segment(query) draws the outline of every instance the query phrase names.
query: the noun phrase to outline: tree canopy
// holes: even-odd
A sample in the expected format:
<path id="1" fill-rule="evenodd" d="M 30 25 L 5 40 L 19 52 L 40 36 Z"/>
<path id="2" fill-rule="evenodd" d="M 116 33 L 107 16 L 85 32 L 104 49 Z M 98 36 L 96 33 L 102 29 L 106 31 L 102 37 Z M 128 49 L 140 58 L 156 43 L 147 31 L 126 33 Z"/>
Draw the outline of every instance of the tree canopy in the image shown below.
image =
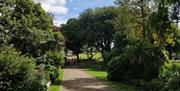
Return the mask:
<path id="1" fill-rule="evenodd" d="M 14 46 L 15 47 L 24 54 L 28 53 L 34 55 L 32 56 L 36 56 L 44 54 L 46 50 L 51 50 L 49 49 L 53 47 L 50 47 L 48 43 L 52 43 L 52 42 L 56 41 L 55 36 L 58 34 L 53 33 L 52 30 L 52 17 L 42 9 L 41 5 L 39 4 L 34 3 L 32 0 L 10 0 L 6 1 L 1 1 L 0 4 L 1 9 L 0 10 L 1 14 L 0 18 L 1 20 L 0 25 L 1 23 L 1 30 L 2 32 L 1 37 L 2 35 L 0 42 L 1 40 L 1 45 L 5 43 L 6 44 L 13 44 Z M 57 45 L 55 43 L 50 46 L 55 45 Z"/>
<path id="2" fill-rule="evenodd" d="M 53 19 L 51 15 L 43 9 L 39 3 L 36 3 L 32 0 L 0 0 L 0 64 L 1 68 L 0 76 L 1 74 L 0 83 L 0 90 L 7 91 L 17 91 L 21 90 L 30 91 L 47 91 L 47 81 L 50 81 L 50 72 L 53 76 L 55 80 L 56 79 L 54 75 L 59 72 L 59 66 L 62 66 L 63 57 L 61 53 L 61 47 L 63 40 L 63 35 L 59 32 L 53 32 Z"/>

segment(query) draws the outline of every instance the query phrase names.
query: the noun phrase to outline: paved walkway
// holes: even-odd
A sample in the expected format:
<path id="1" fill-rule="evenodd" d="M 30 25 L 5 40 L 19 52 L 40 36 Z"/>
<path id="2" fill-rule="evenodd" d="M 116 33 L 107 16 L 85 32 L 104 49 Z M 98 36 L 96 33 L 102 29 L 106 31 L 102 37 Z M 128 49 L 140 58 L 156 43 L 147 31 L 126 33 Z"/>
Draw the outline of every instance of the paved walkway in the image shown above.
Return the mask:
<path id="1" fill-rule="evenodd" d="M 76 66 L 68 66 L 70 67 L 66 67 L 64 70 L 64 74 L 63 78 L 61 91 L 115 91 L 115 90 L 105 84 L 106 83 L 101 82 L 98 80 L 90 76 Z"/>

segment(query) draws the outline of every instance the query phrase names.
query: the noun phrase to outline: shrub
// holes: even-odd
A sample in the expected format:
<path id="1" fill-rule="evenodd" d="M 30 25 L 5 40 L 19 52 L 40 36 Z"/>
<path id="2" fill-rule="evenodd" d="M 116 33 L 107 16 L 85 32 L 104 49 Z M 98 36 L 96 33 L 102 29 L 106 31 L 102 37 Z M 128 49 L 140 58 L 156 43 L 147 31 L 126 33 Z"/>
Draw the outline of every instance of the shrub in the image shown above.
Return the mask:
<path id="1" fill-rule="evenodd" d="M 46 80 L 44 78 L 43 73 L 37 70 L 35 70 L 35 66 L 34 59 L 32 58 L 26 57 L 20 54 L 10 47 L 6 47 L 5 50 L 0 49 L 0 69 L 1 67 L 0 76 L 0 91 L 46 91 Z"/>
<path id="2" fill-rule="evenodd" d="M 59 69 L 58 69 L 54 67 L 50 67 L 49 71 L 50 75 L 50 79 L 53 83 L 55 79 L 59 77 L 57 76 L 61 75 L 59 73 Z"/>
<path id="3" fill-rule="evenodd" d="M 121 66 L 123 62 L 119 62 L 121 61 L 121 57 L 114 57 L 109 63 L 108 67 L 108 71 L 106 72 L 108 72 L 108 76 L 107 76 L 109 80 L 118 81 L 119 78 L 119 80 L 122 79 L 121 75 L 118 74 L 122 74 L 122 71 L 119 71 L 124 69 L 120 68 L 123 66 Z"/>
<path id="4" fill-rule="evenodd" d="M 50 51 L 46 53 L 47 57 L 48 62 L 49 60 L 50 65 L 54 66 L 58 68 L 60 66 L 64 64 L 64 62 L 62 54 L 54 51 Z"/>
<path id="5" fill-rule="evenodd" d="M 40 66 L 42 66 L 46 69 L 49 69 L 49 67 L 56 67 L 57 69 L 61 67 L 59 66 L 63 66 L 64 64 L 64 58 L 61 53 L 56 52 L 52 51 L 50 51 L 45 54 L 47 55 L 43 55 L 41 56 L 36 58 L 36 64 Z"/>
<path id="6" fill-rule="evenodd" d="M 180 91 L 180 86 L 179 88 L 180 80 L 180 69 L 175 72 L 172 71 L 170 72 L 164 77 L 166 82 L 163 88 L 164 91 L 170 90 L 173 91 Z"/>
<path id="7" fill-rule="evenodd" d="M 147 82 L 140 86 L 138 87 L 143 87 L 143 89 L 145 89 L 147 91 L 179 91 L 180 89 L 179 85 L 180 83 L 180 68 L 176 68 L 176 67 L 172 69 L 167 71 L 162 75 L 158 78 L 154 79 L 150 80 L 152 81 Z"/>
<path id="8" fill-rule="evenodd" d="M 108 77 L 110 80 L 123 81 L 130 81 L 136 79 L 140 79 L 149 80 L 155 78 L 157 78 L 159 74 L 159 70 L 161 66 L 162 66 L 164 61 L 163 56 L 163 55 L 160 48 L 157 48 L 150 45 L 141 41 L 136 41 L 131 44 L 126 46 L 124 51 L 121 55 L 114 58 L 109 62 L 108 69 Z"/>
<path id="9" fill-rule="evenodd" d="M 109 52 L 104 52 L 102 56 L 103 56 L 103 63 L 101 64 L 101 68 L 107 70 L 108 68 L 108 64 L 112 58 L 113 58 L 118 55 L 115 50 L 112 50 L 112 51 L 108 53 Z"/>
<path id="10" fill-rule="evenodd" d="M 50 51 L 46 53 L 47 54 L 40 57 L 36 58 L 36 64 L 39 66 L 44 68 L 46 72 L 46 78 L 47 80 L 51 80 L 53 82 L 59 75 L 59 70 L 60 66 L 63 66 L 64 64 L 64 60 L 62 54 L 59 53 L 54 51 Z"/>

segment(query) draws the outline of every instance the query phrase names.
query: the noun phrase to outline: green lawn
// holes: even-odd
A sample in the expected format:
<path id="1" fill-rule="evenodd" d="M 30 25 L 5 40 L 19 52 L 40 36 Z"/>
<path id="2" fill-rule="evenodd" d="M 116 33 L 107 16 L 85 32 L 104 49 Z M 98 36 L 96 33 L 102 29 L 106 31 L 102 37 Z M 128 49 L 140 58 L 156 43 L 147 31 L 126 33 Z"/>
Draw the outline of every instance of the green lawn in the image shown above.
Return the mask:
<path id="1" fill-rule="evenodd" d="M 100 60 L 102 57 L 101 53 L 97 52 L 99 53 L 93 53 L 94 57 L 93 55 L 93 59 L 98 60 Z M 88 59 L 88 58 L 86 53 L 82 53 L 80 54 L 79 55 L 80 59 L 84 60 L 82 59 Z M 76 59 L 76 58 L 75 54 L 73 57 Z"/>
<path id="2" fill-rule="evenodd" d="M 61 69 L 60 72 L 60 76 L 56 79 L 54 83 L 52 83 L 50 87 L 49 86 L 48 91 L 60 91 L 61 85 L 61 83 L 63 76 L 64 69 Z"/>
<path id="3" fill-rule="evenodd" d="M 140 91 L 133 86 L 128 85 L 118 82 L 113 82 L 108 80 L 107 77 L 107 72 L 106 71 L 98 70 L 100 67 L 97 66 L 100 64 L 94 64 L 93 62 L 91 63 L 82 62 L 81 65 L 81 66 L 83 70 L 84 71 L 90 75 L 102 81 L 103 81 L 109 85 L 114 88 L 118 91 Z"/>
<path id="4" fill-rule="evenodd" d="M 177 67 L 179 67 L 180 69 L 180 63 L 176 63 Z"/>

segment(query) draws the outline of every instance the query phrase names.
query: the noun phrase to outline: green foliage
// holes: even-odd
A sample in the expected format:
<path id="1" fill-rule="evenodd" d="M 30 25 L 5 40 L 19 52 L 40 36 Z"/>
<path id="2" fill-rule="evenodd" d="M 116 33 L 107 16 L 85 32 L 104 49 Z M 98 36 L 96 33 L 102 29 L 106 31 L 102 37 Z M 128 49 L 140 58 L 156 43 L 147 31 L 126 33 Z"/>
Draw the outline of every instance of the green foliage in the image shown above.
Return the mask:
<path id="1" fill-rule="evenodd" d="M 79 62 L 79 53 L 83 52 L 82 51 L 81 49 L 83 46 L 84 41 L 82 39 L 83 34 L 81 30 L 83 29 L 80 28 L 80 24 L 79 20 L 75 19 L 69 19 L 66 25 L 62 25 L 61 31 L 62 30 L 64 34 L 64 35 L 67 39 L 66 38 L 65 44 L 66 48 L 72 51 L 73 51 L 73 53 L 77 55 L 77 59 Z"/>
<path id="2" fill-rule="evenodd" d="M 59 69 L 55 67 L 50 67 L 48 70 L 50 75 L 50 79 L 53 83 L 55 79 L 57 79 L 60 74 L 59 73 Z"/>
<path id="3" fill-rule="evenodd" d="M 178 67 L 174 66 L 172 67 L 171 68 L 171 69 L 166 71 L 166 72 L 161 75 L 160 76 L 160 77 L 150 80 L 152 81 L 141 83 L 141 85 L 139 85 L 139 86 L 148 91 L 179 91 L 180 89 L 179 85 L 180 83 L 180 69 Z"/>
<path id="4" fill-rule="evenodd" d="M 62 29 L 67 39 L 66 42 L 66 48 L 72 50 L 75 55 L 76 53 L 77 59 L 78 61 L 79 59 L 79 52 L 80 54 L 83 50 L 83 48 L 87 51 L 89 50 L 90 57 L 89 57 L 90 59 L 93 58 L 93 51 L 96 50 L 100 51 L 102 53 L 108 51 L 110 51 L 112 46 L 111 47 L 113 40 L 113 36 L 115 33 L 115 29 L 113 25 L 113 21 L 117 16 L 117 12 L 118 10 L 114 7 L 105 7 L 101 8 L 96 8 L 95 10 L 89 9 L 86 10 L 82 13 L 81 13 L 79 18 L 77 19 L 69 19 L 69 20 L 66 25 L 62 25 L 61 31 Z"/>
<path id="5" fill-rule="evenodd" d="M 168 17 L 172 16 L 169 13 L 169 11 L 171 7 L 165 5 L 164 2 L 159 2 L 158 4 L 163 6 L 159 6 L 157 9 L 157 11 L 155 11 L 150 15 L 149 20 L 148 27 L 147 32 L 148 30 L 148 35 L 149 39 L 153 45 L 164 47 L 167 52 L 168 50 L 168 58 L 171 59 L 172 59 L 172 54 L 176 52 L 174 51 L 177 51 L 179 43 L 178 44 L 179 39 L 179 35 L 178 31 L 177 26 L 176 26 L 172 23 L 172 19 Z"/>
<path id="6" fill-rule="evenodd" d="M 10 0 L 6 1 L 1 1 L 0 4 L 1 10 L 0 8 L 0 13 L 2 14 L 0 17 L 0 21 L 1 37 L 0 41 L 1 45 L 6 44 L 11 45 L 9 44 L 13 44 L 16 49 L 20 51 L 21 51 L 22 54 L 29 54 L 33 56 L 33 57 L 37 57 L 45 54 L 47 52 L 45 51 L 56 49 L 56 48 L 60 41 L 62 41 L 63 38 L 58 34 L 54 34 L 52 31 L 52 18 L 49 14 L 44 11 L 40 4 L 37 4 L 35 3 L 31 0 Z"/>
<path id="7" fill-rule="evenodd" d="M 101 64 L 102 68 L 102 69 L 106 69 L 107 70 L 108 69 L 108 65 L 111 60 L 112 59 L 120 54 L 117 54 L 116 50 L 112 50 L 111 52 L 107 52 L 103 53 L 103 63 Z"/>
<path id="8" fill-rule="evenodd" d="M 49 60 L 50 65 L 54 66 L 58 68 L 60 66 L 64 65 L 64 62 L 62 54 L 58 52 L 50 51 L 46 53 L 47 60 Z"/>
<path id="9" fill-rule="evenodd" d="M 1 62 L 0 66 L 5 67 L 3 72 L 1 77 L 3 80 L 0 79 L 0 90 L 5 89 L 5 91 L 45 91 L 46 89 L 46 84 L 45 77 L 48 81 L 49 79 L 49 72 L 44 72 L 44 70 L 50 70 L 57 78 L 57 71 L 59 68 L 59 66 L 63 64 L 63 58 L 61 54 L 56 52 L 48 52 L 47 54 L 47 51 L 60 51 L 63 40 L 63 36 L 61 33 L 57 32 L 52 32 L 52 16 L 49 15 L 51 14 L 46 13 L 43 9 L 40 4 L 35 3 L 34 0 L 0 0 L 0 48 L 5 45 L 13 45 L 13 47 L 18 51 L 20 51 L 20 53 L 15 51 L 13 48 L 12 52 L 11 50 L 7 50 L 7 53 L 4 48 L 1 53 L 1 50 L 0 53 L 1 54 L 3 55 L 0 57 Z M 31 56 L 38 59 L 34 60 L 33 58 L 25 57 L 27 56 Z M 7 74 L 8 78 L 7 79 L 4 75 L 7 70 Z M 1 83 L 6 86 L 5 88 L 1 87 Z M 33 61 L 36 61 L 36 65 L 35 65 Z M 9 71 L 13 73 L 8 73 Z M 34 69 L 36 68 L 37 70 Z"/>
<path id="10" fill-rule="evenodd" d="M 154 47 L 148 44 L 141 41 L 137 41 L 133 43 L 126 46 L 125 49 L 122 54 L 114 58 L 113 57 L 109 63 L 108 70 L 108 78 L 112 80 L 121 81 L 129 81 L 135 79 L 139 79 L 150 80 L 150 79 L 158 77 L 159 73 L 159 69 L 160 69 L 164 62 L 163 54 L 161 53 L 161 49 L 159 48 Z"/>
<path id="11" fill-rule="evenodd" d="M 139 11 L 138 9 L 134 8 L 133 9 L 130 5 L 134 6 L 134 4 L 129 4 L 125 3 L 128 5 L 123 4 L 122 6 L 118 7 L 119 11 L 118 17 L 115 18 L 114 22 L 114 26 L 116 30 L 116 33 L 114 37 L 114 47 L 112 52 L 106 54 L 104 60 L 106 62 L 106 66 L 108 64 L 107 68 L 108 72 L 108 78 L 112 80 L 121 81 L 136 79 L 151 79 L 151 77 L 147 77 L 147 75 L 151 76 L 153 75 L 148 74 L 148 71 L 152 71 L 154 69 L 151 69 L 145 66 L 150 66 L 154 65 L 147 62 L 152 61 L 151 56 L 156 56 L 152 54 L 149 55 L 148 52 L 152 52 L 150 46 L 142 40 L 143 39 L 142 34 L 139 34 L 139 30 L 142 33 L 141 29 L 137 28 L 137 26 L 142 27 L 144 27 L 136 21 L 141 22 L 143 21 L 139 18 L 137 19 L 133 19 L 137 16 L 135 15 L 142 15 L 140 14 L 135 14 L 131 11 L 134 10 Z M 158 72 L 155 72 L 157 77 Z M 141 40 L 136 40 L 140 38 L 141 38 Z"/>
<path id="12" fill-rule="evenodd" d="M 49 80 L 54 81 L 59 75 L 59 68 L 62 66 L 64 66 L 64 62 L 63 55 L 61 53 L 53 51 L 49 51 L 46 53 L 47 54 L 40 57 L 36 58 L 36 65 L 44 68 L 45 70 L 46 72 L 47 70 L 47 80 Z"/>
<path id="13" fill-rule="evenodd" d="M 144 89 L 151 91 L 174 91 L 179 90 L 177 84 L 179 84 L 179 70 L 173 71 L 162 71 L 162 67 L 164 67 L 164 63 L 170 59 L 172 59 L 172 54 L 179 50 L 178 48 L 179 42 L 179 33 L 177 27 L 172 23 L 174 19 L 170 17 L 172 12 L 169 12 L 173 5 L 178 6 L 179 1 L 158 0 L 160 1 L 151 0 L 156 3 L 149 8 L 147 8 L 147 4 L 146 0 L 137 1 L 137 0 L 132 1 L 126 0 L 116 0 L 116 4 L 118 4 L 121 13 L 119 15 L 115 20 L 114 23 L 115 28 L 117 31 L 114 38 L 114 50 L 110 52 L 105 55 L 105 61 L 110 61 L 107 67 L 108 73 L 108 79 L 116 81 L 122 81 L 133 84 L 137 86 L 141 84 L 139 87 L 145 87 Z M 159 5 L 157 9 L 152 9 L 157 5 Z M 174 7 L 177 9 L 179 7 Z M 179 13 L 174 13 L 177 15 Z"/>
<path id="14" fill-rule="evenodd" d="M 113 25 L 113 21 L 117 15 L 117 9 L 114 7 L 104 7 L 102 8 L 97 8 L 94 10 L 88 9 L 82 13 L 81 12 L 79 21 L 80 19 L 81 26 L 84 31 L 85 36 L 84 38 L 86 42 L 85 41 L 85 46 L 86 44 L 88 48 L 94 47 L 98 50 L 102 52 L 109 51 L 111 50 L 111 44 L 113 40 L 113 36 L 115 33 L 115 29 Z"/>
<path id="15" fill-rule="evenodd" d="M 5 48 L 0 50 L 0 65 L 1 69 L 0 76 L 0 90 L 5 91 L 20 91 L 24 90 L 29 91 L 46 91 L 46 81 L 43 74 L 43 71 L 39 70 L 35 70 L 35 66 L 34 59 L 21 55 L 17 52 L 15 52 L 15 50 L 10 47 L 5 47 Z"/>

